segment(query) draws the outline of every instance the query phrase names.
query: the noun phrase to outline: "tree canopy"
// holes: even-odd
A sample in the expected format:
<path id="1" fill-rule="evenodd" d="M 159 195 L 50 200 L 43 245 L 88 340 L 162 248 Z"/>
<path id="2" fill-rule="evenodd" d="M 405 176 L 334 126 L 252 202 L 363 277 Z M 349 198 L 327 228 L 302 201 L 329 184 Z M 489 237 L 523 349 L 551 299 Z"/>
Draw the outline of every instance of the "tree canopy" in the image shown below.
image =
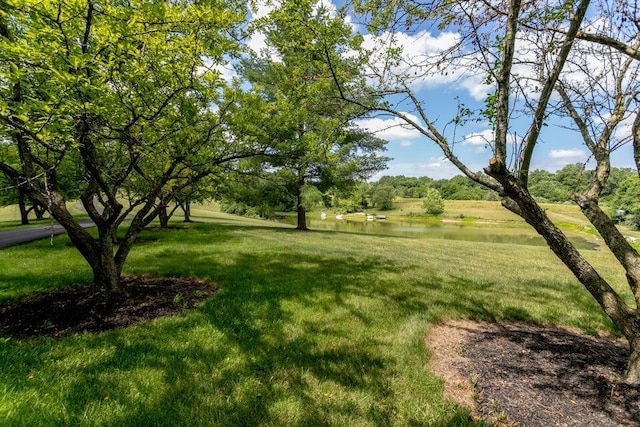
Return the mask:
<path id="1" fill-rule="evenodd" d="M 324 192 L 332 187 L 344 187 L 371 176 L 385 167 L 386 159 L 377 153 L 384 150 L 385 141 L 353 127 L 351 121 L 364 112 L 359 107 L 345 103 L 341 99 L 332 79 L 337 78 L 344 84 L 351 85 L 360 77 L 357 60 L 345 57 L 344 53 L 357 47 L 359 42 L 341 16 L 311 1 L 284 1 L 265 18 L 255 23 L 255 29 L 265 34 L 267 47 L 261 52 L 255 52 L 242 62 L 239 73 L 250 85 L 250 92 L 241 95 L 252 101 L 241 105 L 247 115 L 237 128 L 243 134 L 261 141 L 272 141 L 271 148 L 260 160 L 262 167 L 279 173 L 271 176 L 280 180 L 283 187 L 293 189 L 298 216 L 297 229 L 307 229 L 303 189 L 313 186 Z M 329 63 L 340 62 L 341 74 L 333 75 Z"/>
<path id="2" fill-rule="evenodd" d="M 35 202 L 48 207 L 54 218 L 64 226 L 76 246 L 92 267 L 96 286 L 107 290 L 116 288 L 122 267 L 136 236 L 158 213 L 157 197 L 171 195 L 210 173 L 218 165 L 247 155 L 256 150 L 225 137 L 225 100 L 220 96 L 224 83 L 217 68 L 238 47 L 233 35 L 244 16 L 244 3 L 231 1 L 136 3 L 81 1 L 50 2 L 12 0 L 0 16 L 0 132 L 12 156 L 0 156 L 0 169 L 14 185 Z M 73 180 L 73 189 L 99 230 L 96 239 L 80 226 L 66 208 L 65 183 Z M 118 228 L 129 215 L 133 218 L 117 249 L 114 245 Z M 129 204 L 125 206 L 121 201 L 126 192 Z"/>

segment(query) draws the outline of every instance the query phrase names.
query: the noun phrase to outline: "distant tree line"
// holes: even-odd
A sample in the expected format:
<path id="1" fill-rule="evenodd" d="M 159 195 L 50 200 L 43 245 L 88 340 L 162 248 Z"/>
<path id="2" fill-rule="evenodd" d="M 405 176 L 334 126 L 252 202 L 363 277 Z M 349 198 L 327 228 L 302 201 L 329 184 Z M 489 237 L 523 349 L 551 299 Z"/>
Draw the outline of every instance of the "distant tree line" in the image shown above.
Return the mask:
<path id="1" fill-rule="evenodd" d="M 434 179 L 429 177 L 383 176 L 377 182 L 351 181 L 350 185 L 335 186 L 330 181 L 317 185 L 304 185 L 302 201 L 305 209 L 326 208 L 347 213 L 371 209 L 388 210 L 393 208 L 395 198 L 437 199 L 437 194 L 443 200 L 499 200 L 497 193 L 460 174 L 448 179 Z M 222 191 L 218 190 L 217 196 L 225 212 L 271 219 L 279 212 L 296 211 L 296 189 L 287 185 L 279 176 L 280 172 L 257 175 L 253 174 L 229 181 Z M 590 179 L 592 171 L 584 168 L 583 163 L 570 164 L 555 172 L 535 170 L 530 173 L 530 192 L 539 202 L 554 203 L 569 203 L 571 193 L 583 191 Z M 612 168 L 611 175 L 603 192 L 602 202 L 610 208 L 611 216 L 640 228 L 640 178 L 629 168 Z M 441 213 L 438 208 L 425 208 L 428 213 Z"/>
<path id="2" fill-rule="evenodd" d="M 498 200 L 498 195 L 493 191 L 476 183 L 461 174 L 449 179 L 434 179 L 427 177 L 383 176 L 376 185 L 392 186 L 396 197 L 411 198 L 424 198 L 429 188 L 437 189 L 444 200 Z M 571 194 L 577 191 L 584 191 L 593 171 L 584 168 L 583 163 L 570 164 L 555 172 L 551 172 L 544 170 L 534 170 L 529 174 L 530 192 L 539 202 L 558 203 L 569 202 Z M 624 181 L 629 179 L 633 182 L 634 171 L 627 168 L 612 168 L 611 175 L 603 192 L 603 201 L 609 204 L 615 203 L 617 209 L 631 210 L 627 202 L 620 201 L 622 205 L 618 204 L 618 199 L 614 196 Z M 625 192 L 632 183 L 628 183 L 623 187 Z"/>

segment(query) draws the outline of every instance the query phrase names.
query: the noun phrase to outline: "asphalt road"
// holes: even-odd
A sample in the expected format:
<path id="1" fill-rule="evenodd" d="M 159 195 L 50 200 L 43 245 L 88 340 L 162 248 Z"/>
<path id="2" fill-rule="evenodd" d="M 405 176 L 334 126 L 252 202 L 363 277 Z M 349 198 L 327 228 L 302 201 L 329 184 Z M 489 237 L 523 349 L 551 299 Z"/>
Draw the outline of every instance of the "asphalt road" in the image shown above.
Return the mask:
<path id="1" fill-rule="evenodd" d="M 0 232 L 0 248 L 11 246 L 32 241 L 48 238 L 52 235 L 58 235 L 66 232 L 64 228 L 58 224 L 51 226 L 43 226 L 3 231 Z M 80 222 L 80 225 L 85 228 L 94 226 L 95 224 L 90 220 L 85 220 Z"/>

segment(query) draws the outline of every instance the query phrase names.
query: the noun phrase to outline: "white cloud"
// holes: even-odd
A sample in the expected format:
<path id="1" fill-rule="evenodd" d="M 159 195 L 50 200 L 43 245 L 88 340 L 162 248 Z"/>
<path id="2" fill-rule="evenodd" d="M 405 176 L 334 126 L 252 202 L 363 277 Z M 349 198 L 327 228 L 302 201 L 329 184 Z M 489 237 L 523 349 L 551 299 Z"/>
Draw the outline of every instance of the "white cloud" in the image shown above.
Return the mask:
<path id="1" fill-rule="evenodd" d="M 447 159 L 443 157 L 430 157 L 426 163 L 417 165 L 418 170 L 421 172 L 419 176 L 428 176 L 435 179 L 451 178 L 453 176 L 461 174 L 461 171 Z"/>
<path id="2" fill-rule="evenodd" d="M 413 141 L 407 140 L 403 140 L 398 142 L 398 144 L 402 147 L 409 147 L 413 145 Z"/>
<path id="3" fill-rule="evenodd" d="M 550 161 L 552 166 L 557 166 L 559 167 L 578 162 L 583 162 L 587 160 L 587 153 L 580 149 L 559 149 L 555 150 L 551 150 L 547 156 Z"/>
<path id="4" fill-rule="evenodd" d="M 583 150 L 579 149 L 561 149 L 557 150 L 551 150 L 549 153 L 549 158 L 557 160 L 572 159 L 583 158 L 587 155 Z"/>
<path id="5" fill-rule="evenodd" d="M 355 124 L 359 127 L 375 134 L 380 138 L 396 142 L 405 147 L 411 145 L 411 140 L 421 139 L 423 136 L 419 131 L 405 123 L 402 119 L 395 117 L 386 119 L 375 117 L 367 119 L 358 120 Z M 406 112 L 405 114 L 408 118 L 420 124 L 420 120 L 415 116 Z"/>
<path id="6" fill-rule="evenodd" d="M 212 59 L 207 57 L 203 58 L 202 66 L 198 67 L 198 71 L 199 75 L 204 75 L 208 73 L 219 73 L 220 77 L 225 81 L 229 82 L 238 75 L 232 65 L 228 63 L 214 63 Z"/>
<path id="7" fill-rule="evenodd" d="M 363 47 L 371 51 L 369 63 L 372 83 L 392 86 L 400 81 L 409 85 L 412 90 L 416 91 L 426 88 L 448 85 L 467 91 L 475 100 L 484 100 L 493 88 L 485 83 L 485 75 L 479 67 L 483 60 L 476 55 L 472 55 L 459 57 L 453 61 L 448 60 L 447 51 L 453 48 L 459 43 L 461 38 L 460 34 L 452 32 L 444 32 L 434 35 L 427 31 L 422 31 L 412 35 L 401 33 L 384 33 L 379 36 L 368 34 L 364 36 Z M 392 63 L 388 51 L 391 47 L 400 49 L 402 53 L 396 61 Z"/>
<path id="8" fill-rule="evenodd" d="M 259 0 L 251 3 L 251 23 L 255 23 L 255 21 L 268 16 L 273 11 L 280 7 L 280 2 L 276 0 L 270 1 Z M 266 41 L 266 35 L 258 28 L 253 28 L 251 36 L 247 42 L 247 46 L 254 52 L 258 54 L 264 53 L 273 57 L 277 62 L 278 58 L 274 51 L 269 53 Z"/>
<path id="9" fill-rule="evenodd" d="M 613 143 L 629 142 L 633 136 L 633 124 L 635 119 L 635 115 L 628 115 L 615 129 L 613 135 Z"/>
<path id="10" fill-rule="evenodd" d="M 466 145 L 474 147 L 477 154 L 486 151 L 494 146 L 494 131 L 491 129 L 486 129 L 482 131 L 466 135 L 463 140 L 463 145 Z M 521 143 L 522 138 L 513 133 L 507 135 L 507 143 L 513 145 Z"/>
<path id="11" fill-rule="evenodd" d="M 223 79 L 228 82 L 231 82 L 234 77 L 237 77 L 237 74 L 235 70 L 232 66 L 220 64 L 213 67 L 213 69 L 217 70 L 221 75 L 222 79 Z"/>
<path id="12" fill-rule="evenodd" d="M 485 79 L 482 74 L 474 74 L 470 75 L 466 75 L 460 78 L 460 86 L 468 92 L 471 97 L 478 101 L 486 99 L 487 95 L 493 91 L 493 86 L 485 84 Z"/>
<path id="13" fill-rule="evenodd" d="M 422 31 L 413 35 L 402 33 L 384 33 L 378 36 L 370 34 L 364 35 L 362 47 L 370 52 L 370 59 L 369 64 L 372 74 L 377 75 L 381 83 L 389 83 L 394 78 L 400 76 L 411 79 L 411 85 L 415 88 L 432 84 L 435 85 L 454 80 L 455 76 L 449 70 L 443 69 L 437 70 L 437 64 L 441 59 L 443 52 L 458 43 L 460 37 L 457 33 L 444 32 L 434 37 L 429 31 Z M 401 53 L 397 60 L 392 58 L 389 53 L 389 49 L 400 49 Z"/>
<path id="14" fill-rule="evenodd" d="M 264 1 L 259 0 L 257 1 L 251 2 L 251 19 L 254 20 L 266 17 L 274 10 L 275 10 L 280 6 L 280 2 L 276 0 Z"/>
<path id="15" fill-rule="evenodd" d="M 485 152 L 492 146 L 493 142 L 493 131 L 489 129 L 478 133 L 472 133 L 466 136 L 465 136 L 462 144 L 472 146 L 475 153 L 481 153 Z"/>
<path id="16" fill-rule="evenodd" d="M 266 35 L 260 31 L 255 30 L 252 34 L 250 38 L 247 43 L 247 47 L 252 51 L 256 53 L 260 53 L 268 49 L 266 42 Z"/>
<path id="17" fill-rule="evenodd" d="M 435 179 L 439 179 L 450 178 L 461 173 L 457 168 L 446 159 L 435 157 L 430 157 L 424 162 L 416 162 L 412 163 L 404 162 L 391 162 L 386 170 L 380 172 L 373 177 L 371 181 L 375 181 L 384 176 L 397 176 L 401 175 L 415 177 L 428 176 Z"/>

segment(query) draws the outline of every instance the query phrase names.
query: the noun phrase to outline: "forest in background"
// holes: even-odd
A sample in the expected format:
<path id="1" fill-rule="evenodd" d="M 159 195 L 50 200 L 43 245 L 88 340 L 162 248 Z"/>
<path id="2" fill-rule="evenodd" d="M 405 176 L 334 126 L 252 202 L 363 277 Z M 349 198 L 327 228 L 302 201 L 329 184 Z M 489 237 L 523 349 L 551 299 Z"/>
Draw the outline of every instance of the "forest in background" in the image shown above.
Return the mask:
<path id="1" fill-rule="evenodd" d="M 435 179 L 428 177 L 411 177 L 401 176 L 382 176 L 377 182 L 361 182 L 344 189 L 307 185 L 303 192 L 303 203 L 307 209 L 326 208 L 346 213 L 372 209 L 385 210 L 392 209 L 394 198 L 414 198 L 421 199 L 434 196 L 430 192 L 435 189 L 442 200 L 499 200 L 498 194 L 462 175 L 458 175 L 448 179 Z M 223 211 L 241 215 L 270 218 L 281 212 L 295 211 L 295 191 L 286 187 L 273 178 L 245 177 L 244 181 L 235 181 L 226 185 L 223 191 L 211 197 L 220 201 Z M 530 192 L 539 202 L 552 203 L 569 203 L 571 193 L 584 191 L 593 171 L 586 169 L 582 163 L 568 164 L 554 173 L 544 170 L 533 170 L 530 175 Z M 626 168 L 612 168 L 610 177 L 602 194 L 602 202 L 608 206 L 611 215 L 635 228 L 640 228 L 640 180 L 633 170 Z"/>

